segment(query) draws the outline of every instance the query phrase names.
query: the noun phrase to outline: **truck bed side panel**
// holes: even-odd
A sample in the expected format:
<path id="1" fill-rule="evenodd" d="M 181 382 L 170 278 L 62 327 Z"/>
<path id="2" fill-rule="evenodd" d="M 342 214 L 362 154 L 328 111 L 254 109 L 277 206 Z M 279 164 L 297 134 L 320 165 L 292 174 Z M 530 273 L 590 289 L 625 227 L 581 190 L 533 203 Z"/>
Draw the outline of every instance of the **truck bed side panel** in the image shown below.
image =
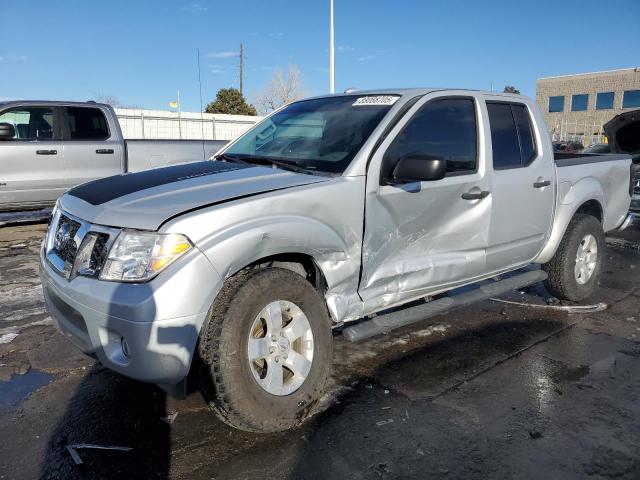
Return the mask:
<path id="1" fill-rule="evenodd" d="M 593 156 L 587 157 L 577 157 L 564 159 L 560 161 L 556 160 L 557 188 L 556 211 L 552 231 L 546 246 L 536 259 L 535 263 L 544 263 L 550 260 L 556 251 L 569 223 L 578 209 L 587 202 L 592 200 L 597 201 L 601 209 L 603 228 L 605 232 L 618 228 L 624 220 L 629 210 L 630 198 L 629 193 L 630 157 L 622 155 L 613 155 Z"/>
<path id="2" fill-rule="evenodd" d="M 125 146 L 128 172 L 135 172 L 157 167 L 165 166 L 180 163 L 204 160 L 210 158 L 227 143 L 227 141 L 219 140 L 125 140 Z"/>

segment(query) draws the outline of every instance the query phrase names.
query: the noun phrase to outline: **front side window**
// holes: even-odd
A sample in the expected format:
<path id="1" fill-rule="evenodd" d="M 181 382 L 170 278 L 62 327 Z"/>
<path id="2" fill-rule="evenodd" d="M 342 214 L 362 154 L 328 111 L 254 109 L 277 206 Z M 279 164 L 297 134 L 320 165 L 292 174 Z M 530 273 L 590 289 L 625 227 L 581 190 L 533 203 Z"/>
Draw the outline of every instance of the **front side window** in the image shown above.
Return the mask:
<path id="1" fill-rule="evenodd" d="M 349 95 L 306 100 L 294 103 L 264 120 L 244 135 L 233 145 L 224 152 L 224 156 L 233 156 L 249 162 L 271 159 L 290 164 L 307 170 L 340 174 L 345 170 L 368 138 L 399 97 L 394 95 Z"/>
<path id="2" fill-rule="evenodd" d="M 67 118 L 70 140 L 104 140 L 110 137 L 106 119 L 104 115 L 100 109 L 88 107 L 67 107 Z"/>
<path id="3" fill-rule="evenodd" d="M 588 108 L 588 94 L 577 94 L 572 96 L 572 100 L 571 111 L 586 111 Z"/>
<path id="4" fill-rule="evenodd" d="M 58 131 L 56 123 L 56 117 L 53 109 L 49 107 L 32 106 L 34 107 L 16 107 L 4 112 L 0 116 L 0 123 L 8 123 L 13 125 L 15 130 L 14 140 L 55 140 L 59 139 Z"/>
<path id="5" fill-rule="evenodd" d="M 407 155 L 417 153 L 441 157 L 447 161 L 447 176 L 472 173 L 477 170 L 477 134 L 475 102 L 469 98 L 446 98 L 426 103 L 410 120 L 394 140 L 385 154 L 383 162 L 383 177 L 389 176 L 389 172 L 397 160 Z"/>
<path id="6" fill-rule="evenodd" d="M 624 92 L 623 97 L 622 108 L 640 108 L 640 90 L 628 90 Z"/>
<path id="7" fill-rule="evenodd" d="M 564 103 L 565 97 L 563 96 L 553 96 L 549 98 L 549 102 L 548 111 L 551 112 L 563 112 L 564 108 Z"/>
<path id="8" fill-rule="evenodd" d="M 596 97 L 596 110 L 605 110 L 614 108 L 614 99 L 615 95 L 614 92 L 599 92 Z"/>

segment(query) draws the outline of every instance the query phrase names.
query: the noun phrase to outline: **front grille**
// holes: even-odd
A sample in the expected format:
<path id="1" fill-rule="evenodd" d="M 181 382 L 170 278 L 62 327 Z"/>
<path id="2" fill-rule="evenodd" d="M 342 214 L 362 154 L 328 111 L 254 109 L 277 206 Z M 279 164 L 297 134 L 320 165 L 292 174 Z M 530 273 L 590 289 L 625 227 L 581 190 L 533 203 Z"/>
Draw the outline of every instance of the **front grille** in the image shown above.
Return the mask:
<path id="1" fill-rule="evenodd" d="M 97 277 L 105 263 L 110 247 L 120 230 L 113 228 L 90 224 L 56 209 L 52 218 L 47 236 L 45 247 L 46 258 L 49 264 L 69 281 L 77 275 Z"/>
<path id="2" fill-rule="evenodd" d="M 61 215 L 55 232 L 54 241 L 54 249 L 65 264 L 73 265 L 77 252 L 78 246 L 75 241 L 75 237 L 81 225 L 80 223 L 64 215 Z"/>
<path id="3" fill-rule="evenodd" d="M 98 234 L 91 256 L 90 267 L 92 270 L 98 273 L 100 272 L 107 258 L 108 252 L 107 244 L 109 239 L 109 235 L 105 234 Z"/>

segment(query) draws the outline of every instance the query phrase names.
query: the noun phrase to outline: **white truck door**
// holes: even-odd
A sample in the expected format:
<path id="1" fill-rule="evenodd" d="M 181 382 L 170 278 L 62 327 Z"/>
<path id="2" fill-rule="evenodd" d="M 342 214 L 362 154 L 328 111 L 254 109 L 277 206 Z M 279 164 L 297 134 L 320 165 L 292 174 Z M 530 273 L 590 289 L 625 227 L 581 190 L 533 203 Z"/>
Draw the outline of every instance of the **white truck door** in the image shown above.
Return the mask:
<path id="1" fill-rule="evenodd" d="M 553 221 L 555 176 L 553 152 L 542 152 L 542 135 L 547 133 L 543 130 L 537 129 L 533 125 L 545 125 L 533 122 L 532 107 L 520 101 L 505 101 L 505 97 L 496 97 L 500 100 L 486 100 L 491 132 L 493 175 L 491 225 L 487 255 L 487 266 L 489 271 L 495 271 L 529 263 L 542 249 Z"/>
<path id="2" fill-rule="evenodd" d="M 68 188 L 92 180 L 118 174 L 123 172 L 123 154 L 120 139 L 110 129 L 105 114 L 100 108 L 87 106 L 69 106 L 65 108 L 66 114 L 66 137 L 64 160 Z"/>
<path id="3" fill-rule="evenodd" d="M 359 292 L 368 311 L 390 306 L 421 297 L 474 278 L 485 273 L 491 206 L 491 172 L 487 168 L 484 154 L 486 117 L 475 94 L 461 91 L 427 95 L 417 102 L 392 130 L 377 150 L 370 163 L 367 183 L 361 283 Z M 444 158 L 447 162 L 447 174 L 442 180 L 395 184 L 386 181 L 399 158 L 414 153 Z"/>
<path id="4" fill-rule="evenodd" d="M 61 139 L 61 119 L 59 109 L 50 106 L 27 105 L 10 108 L 0 113 L 0 123 L 9 123 L 14 126 L 15 134 L 13 139 L 0 141 L 0 208 L 12 206 L 24 208 L 54 203 L 57 198 L 65 189 L 63 155 L 63 143 Z"/>

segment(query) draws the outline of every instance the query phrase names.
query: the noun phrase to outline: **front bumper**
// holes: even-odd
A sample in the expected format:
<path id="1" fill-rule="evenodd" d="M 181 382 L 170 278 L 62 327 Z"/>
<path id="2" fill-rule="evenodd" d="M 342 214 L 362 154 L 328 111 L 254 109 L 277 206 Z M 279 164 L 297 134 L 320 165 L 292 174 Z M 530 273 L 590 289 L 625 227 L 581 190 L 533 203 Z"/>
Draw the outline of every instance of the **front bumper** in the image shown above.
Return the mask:
<path id="1" fill-rule="evenodd" d="M 46 304 L 60 331 L 84 352 L 98 358 L 103 365 L 121 374 L 139 380 L 166 386 L 178 384 L 188 374 L 200 330 L 206 318 L 207 312 L 222 284 L 221 279 L 205 256 L 198 249 L 193 249 L 148 283 L 134 284 L 102 281 L 97 279 L 79 276 L 69 281 L 52 268 L 41 251 L 40 267 L 42 283 Z"/>

